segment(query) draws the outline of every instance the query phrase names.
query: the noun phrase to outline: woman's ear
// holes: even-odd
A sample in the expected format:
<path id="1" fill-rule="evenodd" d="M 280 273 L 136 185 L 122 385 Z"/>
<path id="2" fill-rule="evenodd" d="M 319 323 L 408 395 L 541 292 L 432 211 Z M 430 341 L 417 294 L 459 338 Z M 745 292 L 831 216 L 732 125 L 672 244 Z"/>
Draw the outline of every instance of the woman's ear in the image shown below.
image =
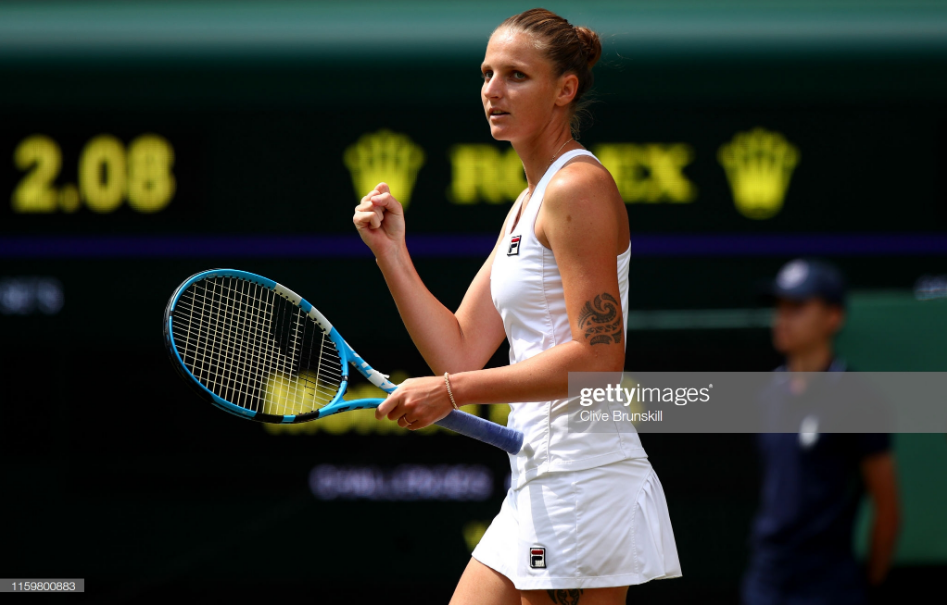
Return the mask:
<path id="1" fill-rule="evenodd" d="M 572 73 L 567 73 L 560 77 L 559 86 L 559 91 L 556 100 L 556 105 L 561 107 L 569 105 L 573 100 L 577 92 L 579 82 L 577 76 Z"/>

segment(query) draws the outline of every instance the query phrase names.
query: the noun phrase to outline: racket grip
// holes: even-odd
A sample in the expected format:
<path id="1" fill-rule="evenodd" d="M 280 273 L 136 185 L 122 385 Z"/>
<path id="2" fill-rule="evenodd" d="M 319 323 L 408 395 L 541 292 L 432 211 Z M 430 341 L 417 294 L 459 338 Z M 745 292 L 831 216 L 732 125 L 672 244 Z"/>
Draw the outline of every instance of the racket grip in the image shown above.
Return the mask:
<path id="1" fill-rule="evenodd" d="M 524 436 L 521 432 L 495 423 L 475 415 L 455 410 L 435 424 L 455 432 L 499 448 L 513 455 L 518 454 L 522 447 Z"/>

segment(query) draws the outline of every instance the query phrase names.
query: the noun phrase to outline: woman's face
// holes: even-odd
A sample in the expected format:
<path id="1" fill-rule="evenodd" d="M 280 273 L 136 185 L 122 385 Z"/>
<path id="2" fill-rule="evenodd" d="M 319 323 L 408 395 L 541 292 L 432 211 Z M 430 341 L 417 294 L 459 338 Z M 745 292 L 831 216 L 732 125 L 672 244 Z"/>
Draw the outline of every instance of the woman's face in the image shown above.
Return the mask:
<path id="1" fill-rule="evenodd" d="M 484 81 L 481 92 L 483 107 L 494 138 L 498 140 L 514 141 L 529 138 L 536 135 L 548 126 L 557 110 L 563 114 L 576 91 L 570 80 L 578 80 L 573 76 L 556 77 L 550 63 L 534 45 L 529 35 L 523 32 L 504 28 L 496 31 L 489 41 L 481 69 Z"/>

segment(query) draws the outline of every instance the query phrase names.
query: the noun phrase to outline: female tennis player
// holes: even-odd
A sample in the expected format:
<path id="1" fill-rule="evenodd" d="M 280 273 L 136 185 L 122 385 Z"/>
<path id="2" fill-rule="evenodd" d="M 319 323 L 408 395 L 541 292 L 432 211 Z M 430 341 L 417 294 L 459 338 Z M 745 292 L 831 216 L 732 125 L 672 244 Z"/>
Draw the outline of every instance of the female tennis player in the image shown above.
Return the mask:
<path id="1" fill-rule="evenodd" d="M 528 186 L 512 207 L 493 250 L 471 284 L 456 314 L 444 306 L 425 286 L 412 264 L 405 242 L 405 224 L 402 206 L 382 182 L 357 205 L 353 220 L 364 242 L 371 248 L 412 339 L 436 375 L 407 380 L 376 412 L 414 431 L 447 415 L 455 406 L 512 402 L 509 425 L 525 433 L 524 451 L 511 457 L 512 484 L 500 511 L 475 550 L 450 602 L 459 604 L 580 603 L 584 605 L 625 603 L 629 585 L 682 575 L 663 490 L 635 433 L 569 433 L 567 420 L 568 372 L 623 370 L 630 242 L 626 208 L 608 171 L 573 138 L 577 113 L 592 82 L 591 68 L 602 53 L 598 35 L 543 9 L 533 9 L 507 19 L 492 33 L 481 68 L 483 109 L 494 139 L 510 142 L 523 162 Z M 482 369 L 506 336 L 510 344 L 510 366 Z"/>

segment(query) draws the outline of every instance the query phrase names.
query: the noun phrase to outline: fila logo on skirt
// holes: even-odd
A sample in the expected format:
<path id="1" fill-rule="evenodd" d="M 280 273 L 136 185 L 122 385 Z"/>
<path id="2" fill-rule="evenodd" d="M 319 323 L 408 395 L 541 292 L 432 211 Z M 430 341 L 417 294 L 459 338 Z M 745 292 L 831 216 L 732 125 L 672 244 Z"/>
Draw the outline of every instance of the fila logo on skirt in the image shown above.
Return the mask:
<path id="1" fill-rule="evenodd" d="M 540 568 L 546 568 L 545 553 L 545 548 L 537 547 L 530 547 L 530 567 L 535 569 Z"/>
<path id="2" fill-rule="evenodd" d="M 507 255 L 510 256 L 518 255 L 519 251 L 521 236 L 515 235 L 511 237 Z"/>

